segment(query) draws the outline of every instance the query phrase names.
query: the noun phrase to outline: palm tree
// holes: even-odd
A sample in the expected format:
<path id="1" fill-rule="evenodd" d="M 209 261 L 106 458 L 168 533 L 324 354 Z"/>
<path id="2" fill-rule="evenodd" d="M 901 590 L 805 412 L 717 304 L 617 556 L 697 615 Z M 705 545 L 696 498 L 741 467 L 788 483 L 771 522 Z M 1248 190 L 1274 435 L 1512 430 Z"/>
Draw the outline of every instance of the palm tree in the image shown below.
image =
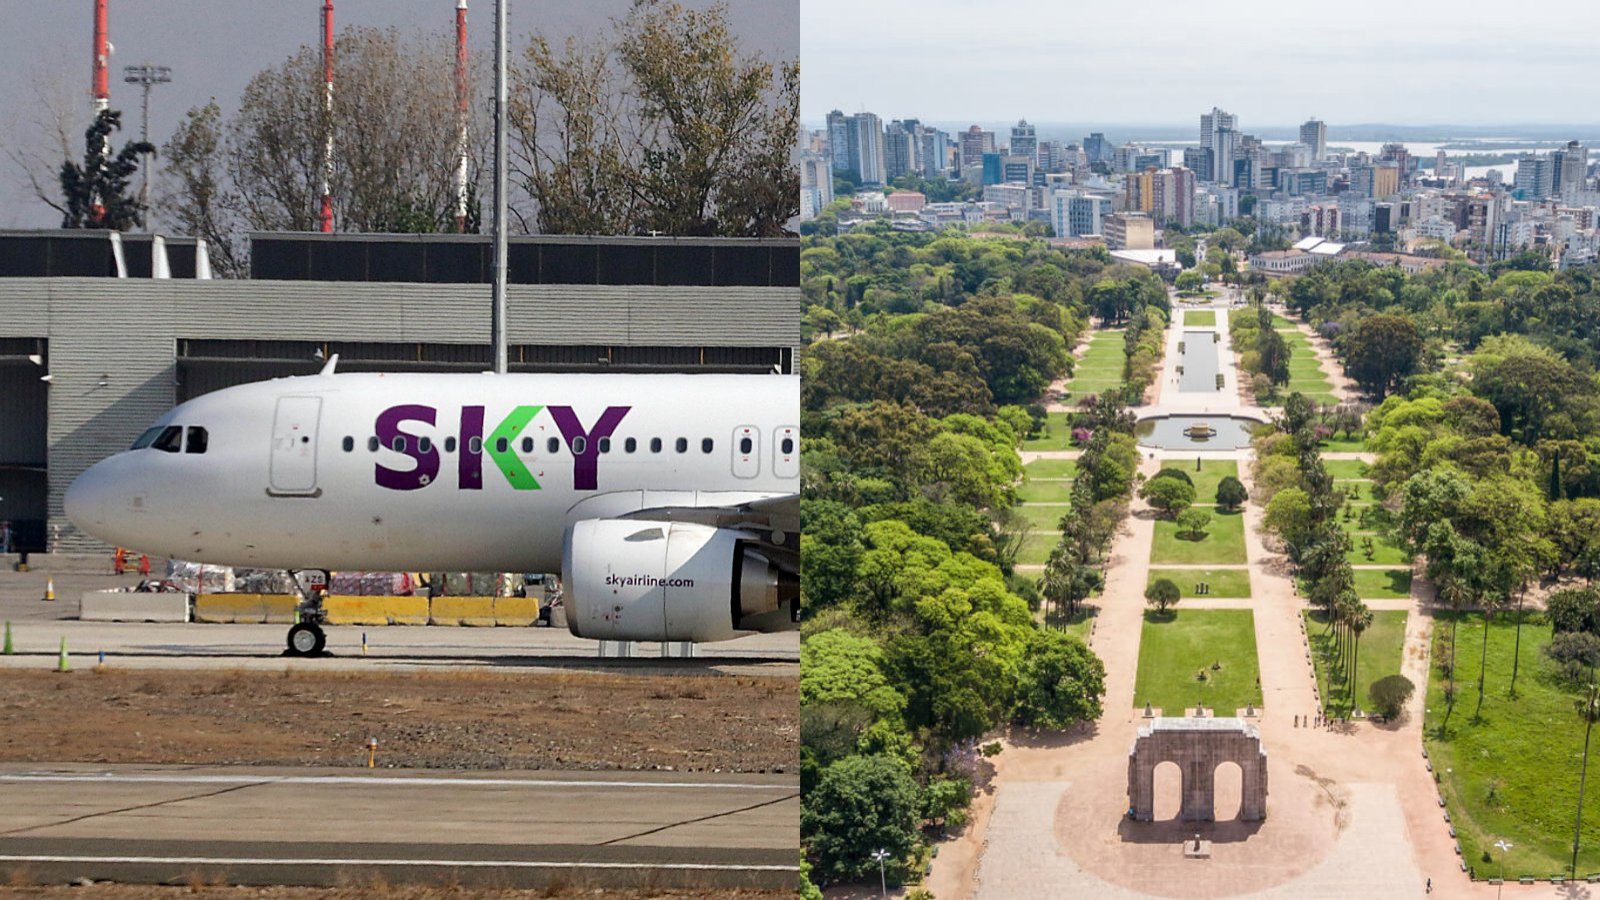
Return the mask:
<path id="1" fill-rule="evenodd" d="M 1591 671 L 1591 680 L 1585 697 L 1575 701 L 1578 713 L 1585 721 L 1585 740 L 1577 801 L 1577 808 L 1571 865 L 1569 871 L 1569 877 L 1575 878 L 1575 871 L 1580 842 L 1582 815 L 1582 806 L 1591 733 L 1593 724 L 1600 718 L 1600 684 L 1594 683 Z"/>
<path id="2" fill-rule="evenodd" d="M 1461 580 L 1453 575 L 1446 575 L 1439 589 L 1439 596 L 1449 604 L 1454 614 L 1451 619 L 1449 680 L 1447 690 L 1447 705 L 1453 706 L 1455 691 L 1456 649 L 1456 635 L 1462 604 L 1469 592 Z"/>
<path id="3" fill-rule="evenodd" d="M 1480 656 L 1480 668 L 1478 682 L 1478 699 L 1474 714 L 1475 719 L 1481 710 L 1481 706 L 1484 694 L 1487 645 L 1491 615 L 1500 598 L 1496 593 L 1486 592 L 1481 595 L 1481 606 L 1483 618 L 1483 638 Z"/>
<path id="4" fill-rule="evenodd" d="M 1353 633 L 1353 648 L 1349 683 L 1352 709 L 1359 708 L 1357 693 L 1357 681 L 1360 637 L 1365 630 L 1370 627 L 1374 619 L 1374 613 L 1357 600 L 1357 608 L 1350 621 L 1350 627 Z"/>

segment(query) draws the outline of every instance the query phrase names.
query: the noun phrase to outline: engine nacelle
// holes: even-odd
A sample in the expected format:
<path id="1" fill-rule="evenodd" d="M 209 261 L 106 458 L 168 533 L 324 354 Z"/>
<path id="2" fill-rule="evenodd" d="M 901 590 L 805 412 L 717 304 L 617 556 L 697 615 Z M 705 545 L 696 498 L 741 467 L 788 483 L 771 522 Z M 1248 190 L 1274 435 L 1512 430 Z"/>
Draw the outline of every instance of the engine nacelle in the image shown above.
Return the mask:
<path id="1" fill-rule="evenodd" d="M 569 630 L 575 635 L 587 639 L 708 642 L 730 639 L 744 634 L 793 628 L 788 610 L 797 600 L 797 579 L 764 557 L 752 534 L 694 523 L 620 519 L 588 519 L 571 524 L 566 530 L 563 552 L 563 586 Z"/>

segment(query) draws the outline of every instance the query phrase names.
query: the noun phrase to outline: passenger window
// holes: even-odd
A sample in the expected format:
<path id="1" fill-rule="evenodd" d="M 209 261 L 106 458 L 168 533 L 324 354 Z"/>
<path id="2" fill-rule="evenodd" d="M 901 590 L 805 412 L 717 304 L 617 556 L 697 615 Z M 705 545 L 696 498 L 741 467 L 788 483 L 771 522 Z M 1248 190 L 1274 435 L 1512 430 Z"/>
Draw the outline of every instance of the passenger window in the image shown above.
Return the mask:
<path id="1" fill-rule="evenodd" d="M 653 453 L 660 453 L 662 450 L 662 440 L 659 438 L 651 438 L 650 451 Z"/>
<path id="2" fill-rule="evenodd" d="M 446 437 L 444 444 L 444 451 L 447 453 L 451 453 L 455 452 L 456 446 L 456 438 L 452 437 Z"/>
<path id="3" fill-rule="evenodd" d="M 368 438 L 368 448 L 370 452 L 377 452 L 380 447 L 379 439 L 375 436 Z"/>
<path id="4" fill-rule="evenodd" d="M 701 444 L 702 452 L 708 454 L 713 452 L 714 446 L 714 440 L 710 438 L 703 438 Z"/>
<path id="5" fill-rule="evenodd" d="M 573 454 L 579 456 L 584 455 L 587 447 L 586 438 L 582 436 L 572 438 L 571 447 Z"/>
<path id="6" fill-rule="evenodd" d="M 509 443 L 508 439 L 504 437 L 500 437 L 495 439 L 495 452 L 500 453 L 506 453 L 509 449 Z"/>
<path id="7" fill-rule="evenodd" d="M 473 436 L 467 441 L 468 452 L 472 454 L 481 454 L 483 447 L 483 439 L 479 436 Z"/>
<path id="8" fill-rule="evenodd" d="M 560 440 L 554 436 L 547 439 L 547 453 L 554 454 L 560 451 Z"/>
<path id="9" fill-rule="evenodd" d="M 683 437 L 679 437 L 675 443 L 675 449 L 677 453 L 686 453 L 688 448 L 688 443 L 687 439 Z"/>
<path id="10" fill-rule="evenodd" d="M 178 453 L 181 448 L 183 429 L 179 426 L 167 426 L 152 444 L 152 448 L 169 453 Z"/>
<path id="11" fill-rule="evenodd" d="M 429 437 L 424 436 L 419 438 L 418 446 L 420 451 L 425 454 L 430 452 L 432 444 Z"/>
<path id="12" fill-rule="evenodd" d="M 740 441 L 739 448 L 739 453 L 743 455 L 749 455 L 753 450 L 753 442 L 751 438 L 747 437 L 743 437 Z"/>
<path id="13" fill-rule="evenodd" d="M 399 452 L 405 452 L 407 444 L 405 435 L 396 435 L 393 439 L 391 444 L 392 450 Z"/>
<path id="14" fill-rule="evenodd" d="M 625 452 L 631 454 L 635 452 L 637 448 L 637 442 L 635 438 L 630 437 L 625 440 L 624 447 Z"/>
<path id="15" fill-rule="evenodd" d="M 523 453 L 529 453 L 533 452 L 535 445 L 534 439 L 530 437 L 524 437 L 521 442 Z"/>
<path id="16" fill-rule="evenodd" d="M 611 442 L 609 437 L 603 437 L 597 440 L 597 448 L 599 453 L 603 454 L 607 454 L 610 452 Z"/>
<path id="17" fill-rule="evenodd" d="M 781 452 L 786 455 L 794 453 L 795 444 L 794 440 L 791 438 L 784 438 L 781 444 Z"/>
<path id="18" fill-rule="evenodd" d="M 162 432 L 162 428 L 158 426 L 148 429 L 139 436 L 129 449 L 136 450 L 148 448 Z"/>
<path id="19" fill-rule="evenodd" d="M 354 448 L 354 438 L 351 436 L 345 436 L 342 441 L 342 447 L 345 453 L 352 452 Z"/>

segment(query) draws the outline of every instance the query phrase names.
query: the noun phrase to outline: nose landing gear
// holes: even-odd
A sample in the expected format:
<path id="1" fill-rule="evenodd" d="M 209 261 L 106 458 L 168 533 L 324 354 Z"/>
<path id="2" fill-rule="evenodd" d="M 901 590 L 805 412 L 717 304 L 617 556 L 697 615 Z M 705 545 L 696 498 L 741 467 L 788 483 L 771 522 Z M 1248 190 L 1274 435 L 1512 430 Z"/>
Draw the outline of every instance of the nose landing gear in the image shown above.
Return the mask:
<path id="1" fill-rule="evenodd" d="M 320 570 L 289 571 L 301 595 L 301 602 L 297 609 L 297 621 L 288 632 L 286 655 L 294 657 L 320 656 L 325 652 L 326 636 L 322 627 L 326 620 L 326 614 L 322 603 L 328 581 L 328 572 Z"/>

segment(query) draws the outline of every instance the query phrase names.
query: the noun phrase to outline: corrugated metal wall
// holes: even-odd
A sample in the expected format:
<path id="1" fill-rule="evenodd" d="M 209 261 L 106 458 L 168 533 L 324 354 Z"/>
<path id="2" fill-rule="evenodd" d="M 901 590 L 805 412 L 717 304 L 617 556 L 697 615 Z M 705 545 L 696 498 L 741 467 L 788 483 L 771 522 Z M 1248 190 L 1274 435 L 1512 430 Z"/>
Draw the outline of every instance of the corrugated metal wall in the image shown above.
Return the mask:
<path id="1" fill-rule="evenodd" d="M 302 352 L 304 346 L 280 342 L 458 345 L 462 363 L 476 357 L 489 332 L 489 290 L 481 285 L 395 283 L 139 280 L 88 278 L 0 278 L 0 338 L 44 338 L 49 348 L 48 425 L 46 431 L 50 522 L 61 526 L 63 550 L 101 548 L 73 530 L 62 515 L 61 498 L 68 484 L 93 462 L 126 446 L 179 398 L 179 341 L 262 341 L 263 356 Z M 745 366 L 770 359 L 788 367 L 799 339 L 800 291 L 794 288 L 561 285 L 511 285 L 509 289 L 509 343 L 529 346 L 527 356 L 586 360 L 607 351 L 688 370 L 704 365 Z M 218 386 L 291 372 L 244 360 L 183 369 L 185 397 L 204 392 L 196 377 Z M 310 371 L 314 365 L 290 363 L 294 371 Z"/>

